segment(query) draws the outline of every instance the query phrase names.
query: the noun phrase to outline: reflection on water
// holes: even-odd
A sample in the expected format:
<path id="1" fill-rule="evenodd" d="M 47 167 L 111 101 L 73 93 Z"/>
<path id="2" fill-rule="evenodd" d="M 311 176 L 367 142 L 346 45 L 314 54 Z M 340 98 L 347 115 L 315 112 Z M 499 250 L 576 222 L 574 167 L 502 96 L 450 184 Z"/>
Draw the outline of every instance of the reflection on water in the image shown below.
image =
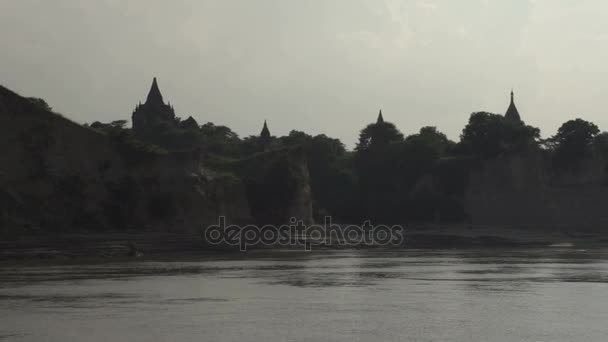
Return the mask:
<path id="1" fill-rule="evenodd" d="M 252 341 L 365 341 L 373 339 L 383 341 L 510 341 L 519 340 L 532 341 L 605 340 L 608 335 L 608 250 L 540 249 L 499 250 L 428 251 L 255 252 L 246 254 L 207 256 L 194 260 L 117 262 L 111 263 L 20 266 L 1 265 L 0 270 L 0 340 L 51 341 L 81 340 L 104 341 L 172 341 L 177 340 Z"/>

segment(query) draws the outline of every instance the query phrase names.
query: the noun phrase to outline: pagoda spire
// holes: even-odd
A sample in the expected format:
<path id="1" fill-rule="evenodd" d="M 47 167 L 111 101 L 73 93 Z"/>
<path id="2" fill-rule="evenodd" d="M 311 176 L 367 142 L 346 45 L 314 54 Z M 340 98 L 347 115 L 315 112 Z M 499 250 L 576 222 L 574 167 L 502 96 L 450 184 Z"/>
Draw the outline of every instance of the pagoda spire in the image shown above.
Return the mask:
<path id="1" fill-rule="evenodd" d="M 505 114 L 505 118 L 508 120 L 513 121 L 521 121 L 521 118 L 517 108 L 514 101 L 514 94 L 513 90 L 510 91 L 511 99 L 510 104 Z"/>
<path id="2" fill-rule="evenodd" d="M 156 77 L 154 77 L 153 80 L 149 93 L 147 97 L 146 104 L 164 104 L 163 98 L 158 86 Z"/>
<path id="3" fill-rule="evenodd" d="M 267 121 L 265 119 L 264 122 L 263 128 L 260 134 L 260 137 L 263 139 L 269 139 L 271 135 L 267 125 Z"/>
<path id="4" fill-rule="evenodd" d="M 378 113 L 378 120 L 376 120 L 376 123 L 379 124 L 384 123 L 384 118 L 382 116 L 382 109 L 380 109 L 380 113 Z"/>

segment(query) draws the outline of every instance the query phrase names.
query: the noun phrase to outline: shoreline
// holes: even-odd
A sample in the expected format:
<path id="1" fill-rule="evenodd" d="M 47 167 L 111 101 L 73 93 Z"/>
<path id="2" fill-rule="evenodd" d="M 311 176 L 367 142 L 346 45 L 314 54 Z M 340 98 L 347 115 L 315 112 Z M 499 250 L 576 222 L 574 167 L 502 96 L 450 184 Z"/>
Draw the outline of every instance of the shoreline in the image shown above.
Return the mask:
<path id="1" fill-rule="evenodd" d="M 107 233 L 79 233 L 45 234 L 33 233 L 16 236 L 0 235 L 0 261 L 39 260 L 70 260 L 91 259 L 112 260 L 125 259 L 129 260 L 141 257 L 162 257 L 215 254 L 224 253 L 240 253 L 238 247 L 229 247 L 211 246 L 204 243 L 201 234 L 193 233 L 137 232 L 109 232 Z M 406 231 L 404 244 L 399 246 L 342 246 L 328 245 L 321 241 L 312 241 L 312 250 L 349 250 L 442 249 L 495 248 L 556 247 L 608 246 L 608 235 L 599 233 L 573 234 L 566 232 L 557 232 L 535 231 L 487 227 L 475 227 L 468 225 L 423 225 L 410 227 Z M 254 246 L 250 250 L 304 250 L 302 244 L 290 247 L 274 248 L 270 247 L 258 248 Z"/>

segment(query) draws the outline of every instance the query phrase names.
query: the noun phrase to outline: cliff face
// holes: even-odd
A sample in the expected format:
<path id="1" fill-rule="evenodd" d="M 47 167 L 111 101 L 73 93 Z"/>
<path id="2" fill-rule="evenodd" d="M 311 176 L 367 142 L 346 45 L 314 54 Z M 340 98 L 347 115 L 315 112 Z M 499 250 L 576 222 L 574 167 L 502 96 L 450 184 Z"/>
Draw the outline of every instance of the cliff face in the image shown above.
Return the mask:
<path id="1" fill-rule="evenodd" d="M 557 170 L 552 166 L 549 157 L 539 153 L 498 158 L 484 163 L 472 171 L 464 195 L 464 207 L 474 224 L 537 229 L 564 230 L 581 230 L 596 231 L 608 228 L 608 213 L 606 206 L 608 195 L 608 181 L 605 161 L 597 159 L 589 159 L 582 162 L 580 166 L 571 170 Z"/>
<path id="2" fill-rule="evenodd" d="M 235 173 L 244 180 L 247 195 L 255 222 L 259 224 L 279 224 L 288 223 L 293 218 L 306 224 L 312 224 L 312 197 L 310 185 L 308 168 L 304 151 L 300 148 L 290 148 L 261 153 L 248 159 L 239 161 L 232 166 Z"/>
<path id="3" fill-rule="evenodd" d="M 4 189 L 20 199 L 10 207 L 5 207 L 7 219 L 19 224 L 45 227 L 57 225 L 65 227 L 80 220 L 76 216 L 84 216 L 95 209 L 88 207 L 95 203 L 100 203 L 105 195 L 103 190 L 104 177 L 100 174 L 105 171 L 118 178 L 123 165 L 114 152 L 106 136 L 82 127 L 44 109 L 4 88 L 0 88 L 0 136 L 3 140 L 0 144 L 0 172 Z"/>
<path id="4" fill-rule="evenodd" d="M 0 86 L 0 222 L 4 228 L 11 227 L 18 229 L 30 228 L 51 231 L 74 230 L 113 230 L 118 229 L 147 230 L 195 230 L 217 222 L 218 216 L 226 216 L 229 222 L 250 223 L 256 214 L 248 184 L 240 178 L 221 176 L 205 168 L 197 151 L 177 153 L 143 152 L 130 149 L 104 133 L 76 124 Z M 291 198 L 299 198 L 300 202 L 281 203 L 283 211 L 295 210 L 305 216 L 310 194 L 292 187 Z M 304 190 L 308 184 L 307 174 L 302 174 L 302 185 Z M 281 164 L 286 170 L 301 164 Z M 270 179 L 259 170 L 259 179 Z"/>
<path id="5" fill-rule="evenodd" d="M 605 231 L 608 227 L 608 212 L 606 206 L 608 195 L 608 175 L 606 167 L 606 161 L 598 158 L 584 160 L 577 166 L 569 170 L 556 168 L 553 164 L 550 155 L 541 151 L 523 154 L 504 156 L 488 160 L 480 160 L 473 158 L 446 159 L 437 164 L 433 171 L 419 179 L 410 194 L 415 203 L 424 205 L 427 200 L 426 210 L 432 212 L 436 221 L 446 223 L 470 223 L 474 225 L 504 228 L 519 228 L 542 231 Z"/>

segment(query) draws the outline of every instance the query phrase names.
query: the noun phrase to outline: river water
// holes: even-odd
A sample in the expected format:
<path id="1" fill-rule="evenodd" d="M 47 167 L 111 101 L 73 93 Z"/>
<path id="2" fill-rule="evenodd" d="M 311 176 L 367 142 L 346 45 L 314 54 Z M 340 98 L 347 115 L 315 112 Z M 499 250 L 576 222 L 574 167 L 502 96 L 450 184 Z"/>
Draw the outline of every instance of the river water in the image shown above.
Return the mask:
<path id="1" fill-rule="evenodd" d="M 80 264 L 0 265 L 0 341 L 372 341 L 608 341 L 608 250 L 548 249 L 436 251 L 420 251 L 258 252 L 242 254 L 201 256 L 168 261 L 148 260 Z"/>

